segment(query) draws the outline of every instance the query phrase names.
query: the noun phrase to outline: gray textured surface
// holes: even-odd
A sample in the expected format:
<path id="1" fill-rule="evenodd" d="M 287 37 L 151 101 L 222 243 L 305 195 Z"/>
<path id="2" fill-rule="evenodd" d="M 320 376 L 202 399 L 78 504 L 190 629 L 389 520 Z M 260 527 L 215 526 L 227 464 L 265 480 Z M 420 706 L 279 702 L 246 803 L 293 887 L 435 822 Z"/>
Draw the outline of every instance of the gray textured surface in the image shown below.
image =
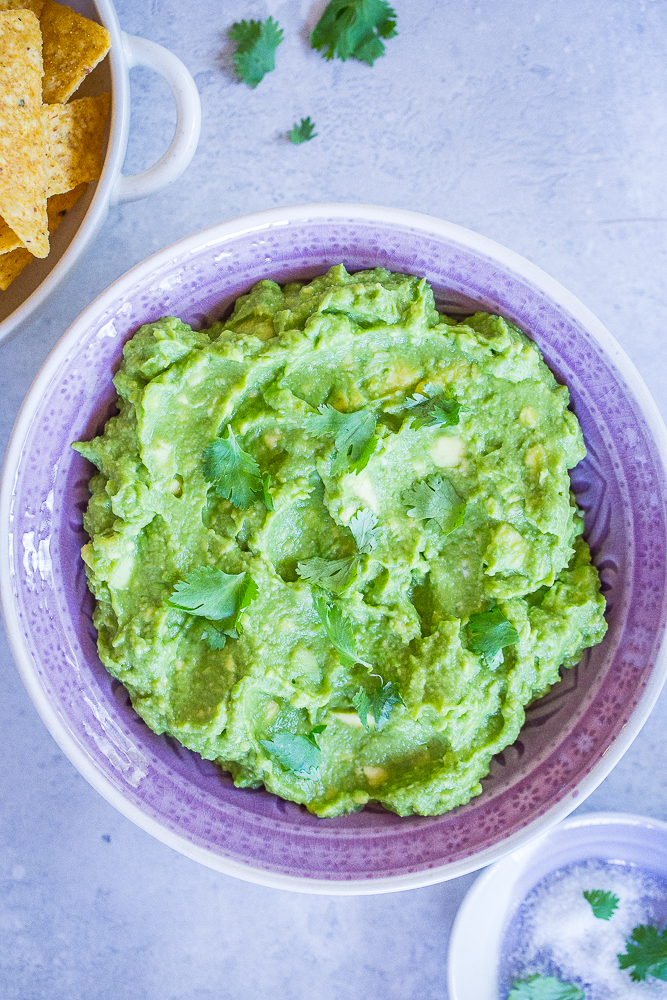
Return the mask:
<path id="1" fill-rule="evenodd" d="M 374 202 L 427 212 L 477 230 L 523 254 L 563 282 L 605 322 L 633 359 L 663 411 L 667 348 L 663 333 L 667 222 L 665 119 L 667 115 L 667 7 L 659 0 L 467 3 L 462 0 L 396 0 L 400 32 L 374 67 L 325 62 L 306 46 L 304 24 L 311 28 L 325 3 L 242 0 L 117 0 L 121 27 L 167 45 L 185 61 L 198 82 L 204 110 L 201 144 L 190 169 L 176 185 L 154 198 L 113 211 L 82 269 L 39 321 L 0 351 L 0 432 L 4 445 L 21 401 L 44 358 L 75 316 L 115 278 L 149 253 L 209 223 L 275 205 L 324 200 Z M 153 840 L 108 806 L 63 757 L 40 721 L 24 691 L 3 638 L 0 648 L 0 722 L 4 751 L 0 782 L 0 990 L 1 1000 L 210 1000 L 321 998 L 445 1000 L 446 944 L 453 915 L 472 878 L 397 895 L 346 899 L 300 896 L 245 884 L 206 870 Z M 667 819 L 667 696 L 663 696 L 629 753 L 583 808 L 628 810 Z M 235 19 L 276 16 L 287 35 L 277 54 L 277 69 L 253 91 L 233 80 L 226 30 Z M 145 71 L 133 71 L 134 111 L 127 172 L 148 166 L 168 141 L 174 117 L 166 85 Z M 317 122 L 319 137 L 297 148 L 283 138 L 294 121 L 308 114 Z"/>

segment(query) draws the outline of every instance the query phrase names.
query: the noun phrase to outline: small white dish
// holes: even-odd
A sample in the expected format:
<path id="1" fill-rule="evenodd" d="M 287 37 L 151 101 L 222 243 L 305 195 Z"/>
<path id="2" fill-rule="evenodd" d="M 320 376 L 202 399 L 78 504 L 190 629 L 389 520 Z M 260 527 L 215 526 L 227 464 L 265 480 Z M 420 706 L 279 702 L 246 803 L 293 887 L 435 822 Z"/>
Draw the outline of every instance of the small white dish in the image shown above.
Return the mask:
<path id="1" fill-rule="evenodd" d="M 547 833 L 484 870 L 467 893 L 459 909 L 451 933 L 448 954 L 448 1000 L 506 1000 L 499 992 L 500 967 L 503 943 L 510 925 L 519 908 L 533 888 L 551 873 L 577 863 L 590 860 L 618 862 L 656 873 L 667 879 L 667 823 L 638 815 L 608 812 L 593 812 L 568 819 L 554 827 Z"/>
<path id="2" fill-rule="evenodd" d="M 143 38 L 129 35 L 121 30 L 112 0 L 67 0 L 67 4 L 77 12 L 104 25 L 111 35 L 111 48 L 107 57 L 86 80 L 74 97 L 95 95 L 112 90 L 111 121 L 102 175 L 97 183 L 92 183 L 52 236 L 49 257 L 33 261 L 0 296 L 0 343 L 11 338 L 41 313 L 48 301 L 70 276 L 97 235 L 111 207 L 156 193 L 177 179 L 190 163 L 198 143 L 201 121 L 201 108 L 197 88 L 188 70 L 175 55 L 163 47 Z M 177 119 L 174 137 L 167 151 L 153 166 L 134 176 L 123 176 L 122 171 L 129 136 L 131 105 L 129 70 L 139 65 L 148 67 L 163 76 L 169 85 L 176 103 Z"/>

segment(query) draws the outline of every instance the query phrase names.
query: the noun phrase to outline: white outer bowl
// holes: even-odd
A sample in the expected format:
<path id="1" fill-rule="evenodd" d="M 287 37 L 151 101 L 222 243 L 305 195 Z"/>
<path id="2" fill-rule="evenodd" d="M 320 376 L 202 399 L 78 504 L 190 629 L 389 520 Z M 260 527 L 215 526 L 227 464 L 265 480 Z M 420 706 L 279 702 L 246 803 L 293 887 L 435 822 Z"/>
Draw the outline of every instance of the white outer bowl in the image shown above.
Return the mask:
<path id="1" fill-rule="evenodd" d="M 616 860 L 654 871 L 667 878 L 667 823 L 640 815 L 610 812 L 591 812 L 561 822 L 545 835 L 506 857 L 481 873 L 462 901 L 451 932 L 448 954 L 448 1000 L 505 1000 L 498 992 L 498 976 L 504 937 L 517 910 L 534 887 L 549 874 L 561 868 L 588 860 Z"/>
<path id="2" fill-rule="evenodd" d="M 102 227 L 111 206 L 155 193 L 174 181 L 190 163 L 198 143 L 201 121 L 201 109 L 197 88 L 188 70 L 178 58 L 166 49 L 145 39 L 127 35 L 120 28 L 112 0 L 67 0 L 71 7 L 83 15 L 104 24 L 111 36 L 111 48 L 107 57 L 88 78 L 74 97 L 111 90 L 112 96 L 109 132 L 102 174 L 98 182 L 89 184 L 88 189 L 51 238 L 51 251 L 46 259 L 33 261 L 0 296 L 0 343 L 11 338 L 42 312 L 49 300 L 69 278 Z M 124 177 L 121 172 L 127 149 L 131 112 L 129 69 L 137 65 L 145 65 L 166 78 L 176 102 L 177 122 L 174 137 L 164 156 L 154 165 L 136 176 Z"/>

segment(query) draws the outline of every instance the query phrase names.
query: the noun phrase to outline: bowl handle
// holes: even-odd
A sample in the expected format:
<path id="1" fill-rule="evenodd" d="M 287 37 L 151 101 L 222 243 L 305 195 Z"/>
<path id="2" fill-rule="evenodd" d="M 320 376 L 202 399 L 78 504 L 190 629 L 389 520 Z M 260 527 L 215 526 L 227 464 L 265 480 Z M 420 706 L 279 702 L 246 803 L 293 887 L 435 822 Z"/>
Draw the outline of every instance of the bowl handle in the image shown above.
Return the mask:
<path id="1" fill-rule="evenodd" d="M 135 175 L 127 176 L 121 174 L 116 181 L 110 200 L 112 206 L 139 199 L 155 193 L 174 181 L 188 166 L 195 152 L 199 138 L 201 123 L 201 108 L 198 90 L 190 73 L 180 59 L 167 49 L 149 40 L 121 32 L 125 57 L 128 69 L 138 65 L 147 67 L 162 75 L 170 87 L 176 104 L 177 118 L 174 136 L 169 147 L 162 157 L 151 167 Z"/>

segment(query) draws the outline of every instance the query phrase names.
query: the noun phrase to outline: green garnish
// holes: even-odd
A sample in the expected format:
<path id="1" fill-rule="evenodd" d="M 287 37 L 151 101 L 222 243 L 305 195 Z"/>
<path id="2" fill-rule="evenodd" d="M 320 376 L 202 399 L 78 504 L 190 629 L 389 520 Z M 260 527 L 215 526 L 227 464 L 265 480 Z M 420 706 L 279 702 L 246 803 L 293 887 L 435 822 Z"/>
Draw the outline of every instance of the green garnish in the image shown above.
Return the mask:
<path id="1" fill-rule="evenodd" d="M 459 420 L 460 405 L 455 399 L 451 399 L 442 388 L 432 383 L 427 383 L 421 392 L 415 393 L 405 403 L 409 416 L 415 417 L 415 427 L 426 426 L 452 426 L 457 424 Z"/>
<path id="2" fill-rule="evenodd" d="M 342 60 L 352 57 L 372 66 L 374 61 L 385 53 L 385 47 L 381 39 L 388 39 L 396 35 L 396 13 L 385 0 L 331 0 L 314 29 L 310 37 L 311 46 L 321 52 L 328 61 L 336 56 Z"/>
<path id="3" fill-rule="evenodd" d="M 403 493 L 402 500 L 409 508 L 407 512 L 409 517 L 424 520 L 435 520 L 445 534 L 449 534 L 463 523 L 466 507 L 466 503 L 458 494 L 449 480 L 441 475 L 437 474 L 424 481 L 417 482 L 408 490 Z"/>
<path id="4" fill-rule="evenodd" d="M 359 657 L 356 650 L 353 631 L 350 623 L 338 606 L 329 604 L 324 593 L 316 588 L 312 588 L 312 594 L 313 604 L 325 629 L 329 641 L 339 654 L 342 665 L 349 668 L 357 662 L 371 670 L 373 666 Z"/>
<path id="5" fill-rule="evenodd" d="M 334 593 L 340 594 L 354 583 L 357 577 L 358 567 L 358 557 L 354 556 L 331 560 L 320 557 L 313 557 L 298 563 L 297 568 L 300 577 L 311 585 L 317 586 Z"/>
<path id="6" fill-rule="evenodd" d="M 357 549 L 360 554 L 370 554 L 377 546 L 379 542 L 379 533 L 377 530 L 378 519 L 374 513 L 367 509 L 362 509 L 353 516 L 349 522 L 349 526 L 354 537 Z"/>
<path id="7" fill-rule="evenodd" d="M 318 407 L 319 415 L 311 417 L 307 423 L 307 429 L 317 436 L 333 436 L 337 453 L 332 466 L 332 471 L 334 475 L 348 471 L 351 466 L 355 466 L 358 472 L 367 461 L 371 453 L 367 448 L 373 439 L 376 426 L 376 417 L 372 410 L 364 409 L 351 413 L 343 413 L 328 404 L 322 404 Z"/>
<path id="8" fill-rule="evenodd" d="M 253 504 L 259 495 L 268 510 L 273 511 L 273 500 L 269 492 L 270 478 L 268 473 L 262 478 L 259 467 L 254 458 L 240 447 L 231 426 L 227 426 L 227 438 L 219 437 L 209 444 L 203 454 L 203 474 L 205 479 L 212 484 L 215 492 L 224 499 L 230 499 L 232 504 L 239 509 L 247 509 Z"/>
<path id="9" fill-rule="evenodd" d="M 381 732 L 388 719 L 394 705 L 402 702 L 397 686 L 391 681 L 385 684 L 378 690 L 369 692 L 363 687 L 359 689 L 352 699 L 364 728 L 369 732 L 368 715 L 372 716 L 376 730 Z"/>
<path id="10" fill-rule="evenodd" d="M 604 920 L 609 920 L 617 908 L 619 903 L 619 897 L 609 891 L 596 890 L 583 891 L 584 898 L 590 903 L 595 917 Z"/>
<path id="11" fill-rule="evenodd" d="M 319 134 L 314 132 L 315 124 L 311 121 L 310 117 L 301 120 L 300 125 L 295 124 L 288 134 L 288 138 L 293 144 L 300 144 L 309 141 Z"/>
<path id="12" fill-rule="evenodd" d="M 270 16 L 266 21 L 245 20 L 233 24 L 229 32 L 230 37 L 238 43 L 234 59 L 236 74 L 250 87 L 255 88 L 267 73 L 275 68 L 275 52 L 283 37 L 283 31 Z"/>
<path id="13" fill-rule="evenodd" d="M 309 583 L 339 594 L 352 585 L 356 579 L 360 564 L 360 556 L 372 552 L 378 544 L 379 534 L 376 529 L 378 519 L 370 510 L 363 510 L 354 515 L 349 524 L 358 550 L 357 555 L 332 560 L 320 557 L 312 557 L 298 564 L 297 569 L 300 576 Z"/>
<path id="14" fill-rule="evenodd" d="M 184 581 L 179 581 L 168 599 L 172 606 L 191 615 L 204 618 L 211 622 L 222 622 L 221 627 L 215 626 L 203 633 L 202 637 L 212 649 L 220 649 L 224 647 L 227 637 L 237 639 L 241 630 L 240 622 L 243 612 L 257 595 L 258 589 L 255 583 L 247 572 L 235 575 L 209 566 L 194 570 L 187 574 Z"/>
<path id="15" fill-rule="evenodd" d="M 524 980 L 515 982 L 506 1000 L 585 1000 L 585 994 L 574 985 L 562 982 L 554 977 L 544 977 L 537 975 Z"/>
<path id="16" fill-rule="evenodd" d="M 320 770 L 321 750 L 316 741 L 316 736 L 325 730 L 326 725 L 319 725 L 312 728 L 307 735 L 295 734 L 288 732 L 278 732 L 274 734 L 271 740 L 259 740 L 265 749 L 274 756 L 287 769 L 291 771 L 297 776 L 314 780 L 319 778 Z"/>
<path id="17" fill-rule="evenodd" d="M 649 925 L 639 925 L 633 929 L 630 939 L 626 943 L 626 953 L 617 955 L 621 970 L 635 967 L 630 974 L 631 979 L 636 982 L 644 981 L 650 975 L 662 981 L 667 981 L 667 926 L 660 932 L 656 927 Z"/>
<path id="18" fill-rule="evenodd" d="M 499 608 L 492 607 L 487 611 L 470 615 L 467 626 L 469 646 L 471 651 L 483 657 L 487 665 L 493 670 L 503 663 L 503 649 L 519 642 L 519 634 L 515 627 L 505 616 Z"/>

